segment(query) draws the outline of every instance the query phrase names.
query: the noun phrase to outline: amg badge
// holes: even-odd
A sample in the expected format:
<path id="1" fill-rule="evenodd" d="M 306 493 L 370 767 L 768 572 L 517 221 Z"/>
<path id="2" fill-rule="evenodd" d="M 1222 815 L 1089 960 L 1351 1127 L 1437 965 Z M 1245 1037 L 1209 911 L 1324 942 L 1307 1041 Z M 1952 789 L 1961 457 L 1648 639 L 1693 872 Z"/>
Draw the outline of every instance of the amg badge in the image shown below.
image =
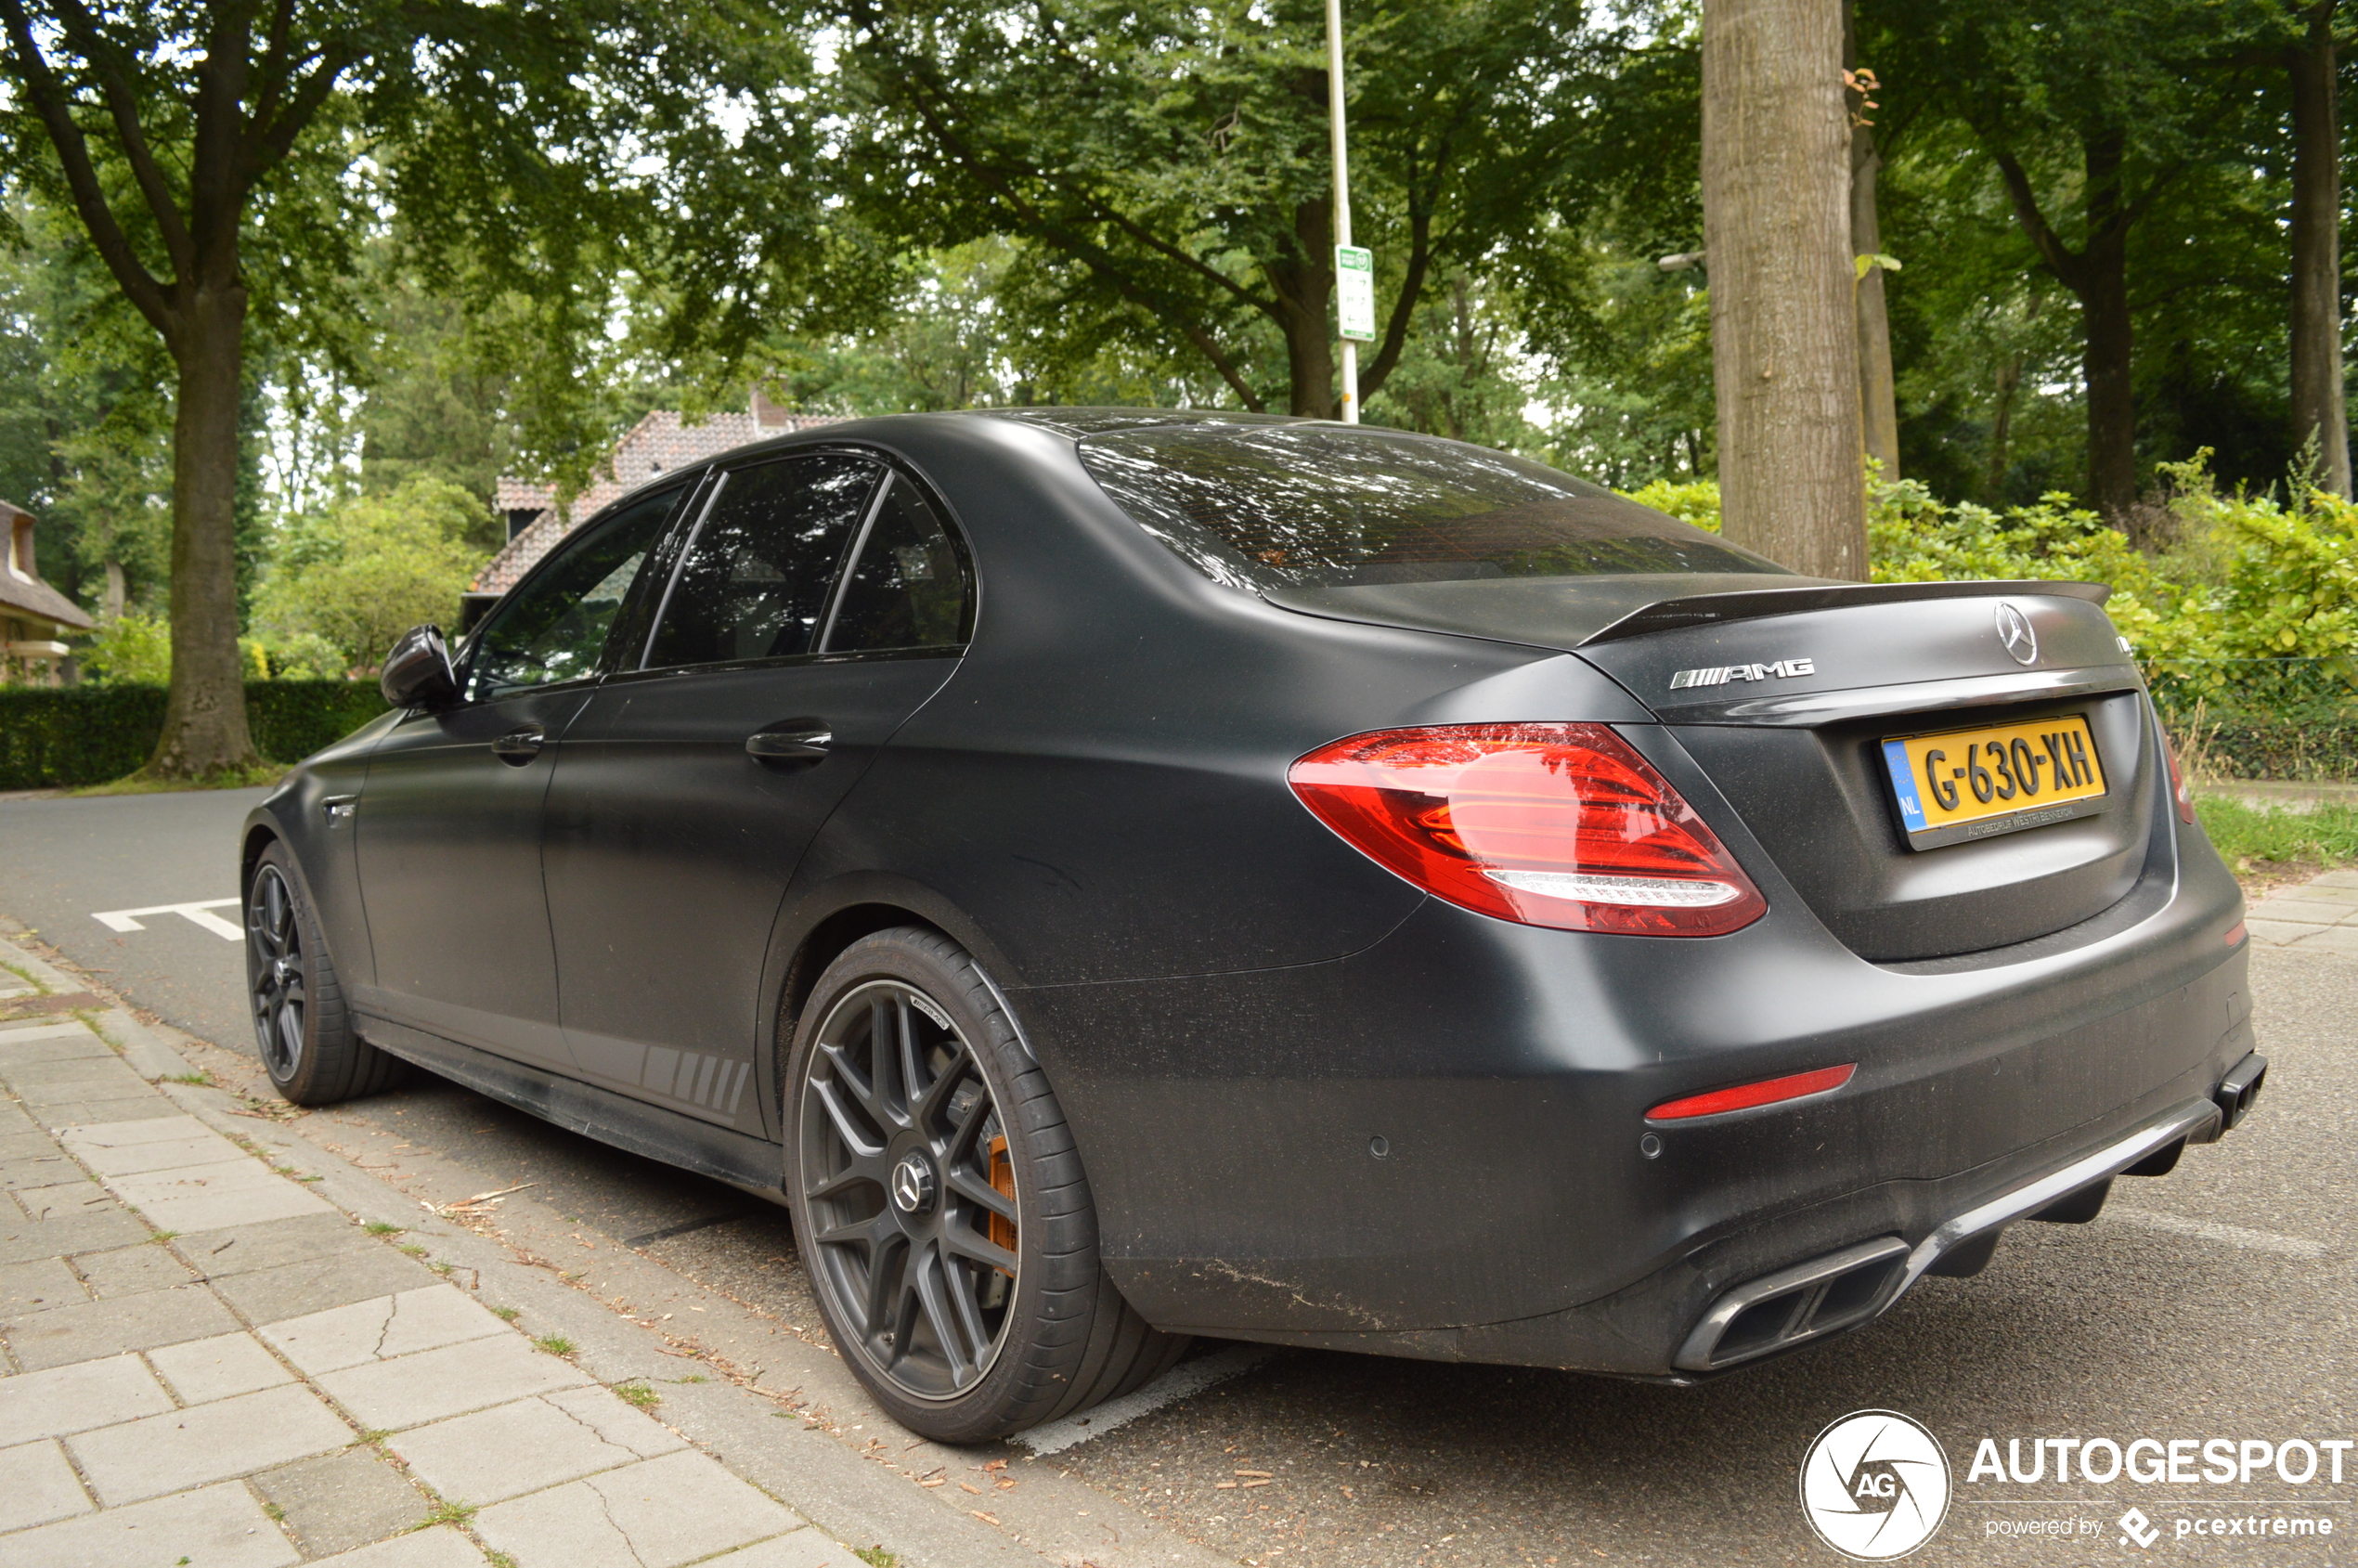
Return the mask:
<path id="1" fill-rule="evenodd" d="M 1816 674 L 1812 657 L 1797 657 L 1776 662 L 1688 669 L 1675 672 L 1670 682 L 1671 690 L 1721 685 L 1733 680 L 1756 681 L 1771 677 L 1786 678 Z"/>

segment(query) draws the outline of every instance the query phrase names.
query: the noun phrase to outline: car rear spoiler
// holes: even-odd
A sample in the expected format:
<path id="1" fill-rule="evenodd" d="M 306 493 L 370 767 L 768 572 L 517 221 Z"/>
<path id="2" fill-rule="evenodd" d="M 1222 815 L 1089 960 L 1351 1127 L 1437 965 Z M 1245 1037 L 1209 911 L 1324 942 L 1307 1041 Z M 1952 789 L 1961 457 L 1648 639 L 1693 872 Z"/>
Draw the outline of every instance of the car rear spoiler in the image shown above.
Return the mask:
<path id="1" fill-rule="evenodd" d="M 1714 593 L 1663 600 L 1621 617 L 1583 640 L 1577 646 L 1587 647 L 1671 629 L 1836 608 L 1928 600 L 2008 595 L 2068 597 L 2101 604 L 2111 595 L 2110 584 L 2034 579 L 1912 582 L 1876 584 L 1833 584 L 1785 589 Z"/>

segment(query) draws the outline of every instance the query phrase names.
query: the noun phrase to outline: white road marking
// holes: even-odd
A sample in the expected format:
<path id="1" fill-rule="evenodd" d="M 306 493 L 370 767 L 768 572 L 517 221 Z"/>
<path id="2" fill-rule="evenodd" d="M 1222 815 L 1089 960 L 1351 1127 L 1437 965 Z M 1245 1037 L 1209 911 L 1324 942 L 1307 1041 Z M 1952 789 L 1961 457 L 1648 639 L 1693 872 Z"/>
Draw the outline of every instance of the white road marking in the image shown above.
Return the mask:
<path id="1" fill-rule="evenodd" d="M 2326 1256 L 2332 1248 L 2317 1241 L 2224 1224 L 2189 1218 L 2162 1212 L 2107 1207 L 2101 1217 L 2151 1229 L 2196 1238 L 2246 1249 L 2311 1259 Z"/>
<path id="2" fill-rule="evenodd" d="M 240 904 L 240 898 L 232 897 L 210 901 L 172 903 L 142 908 L 94 913 L 92 917 L 117 932 L 134 932 L 147 929 L 140 922 L 141 917 L 177 914 L 204 929 L 230 941 L 241 941 L 246 934 L 237 926 L 209 912 L 214 909 Z"/>
<path id="3" fill-rule="evenodd" d="M 1123 1397 L 1096 1406 L 1080 1415 L 1047 1423 L 1015 1435 L 1011 1440 L 1042 1457 L 1056 1454 L 1249 1370 L 1281 1354 L 1276 1347 L 1242 1344 L 1180 1365 L 1160 1379 Z"/>

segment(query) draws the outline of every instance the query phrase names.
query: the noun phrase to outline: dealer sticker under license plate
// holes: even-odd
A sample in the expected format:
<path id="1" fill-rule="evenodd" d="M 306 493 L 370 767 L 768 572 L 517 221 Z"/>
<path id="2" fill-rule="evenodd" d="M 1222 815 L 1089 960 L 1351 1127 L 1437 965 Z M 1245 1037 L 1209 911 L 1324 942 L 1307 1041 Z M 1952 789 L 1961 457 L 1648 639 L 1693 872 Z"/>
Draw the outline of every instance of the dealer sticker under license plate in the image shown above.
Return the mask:
<path id="1" fill-rule="evenodd" d="M 2107 790 L 2104 771 L 2084 715 L 2067 715 L 2024 723 L 1887 739 L 1882 748 L 1911 848 L 1922 849 L 2048 824 L 2096 813 Z"/>

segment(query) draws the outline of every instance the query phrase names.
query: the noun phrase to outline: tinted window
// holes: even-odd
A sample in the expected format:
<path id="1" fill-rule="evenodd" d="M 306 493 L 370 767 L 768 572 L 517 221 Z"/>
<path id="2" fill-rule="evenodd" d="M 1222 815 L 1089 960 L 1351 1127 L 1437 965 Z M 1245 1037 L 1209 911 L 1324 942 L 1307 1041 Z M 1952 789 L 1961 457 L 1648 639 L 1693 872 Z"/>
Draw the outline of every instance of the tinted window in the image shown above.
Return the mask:
<path id="1" fill-rule="evenodd" d="M 1563 577 L 1614 573 L 1712 572 L 1780 573 L 1784 569 L 1693 527 L 1540 464 L 1486 448 L 1385 432 L 1298 425 L 1134 431 L 1093 437 L 1078 447 L 1084 464 L 1101 486 L 1144 527 L 1211 577 L 1241 587 L 1336 587 L 1507 577 Z"/>
<path id="2" fill-rule="evenodd" d="M 835 574 L 882 470 L 872 461 L 834 454 L 815 454 L 728 473 L 688 547 L 646 660 L 649 667 L 777 658 L 810 652 Z"/>
<path id="3" fill-rule="evenodd" d="M 618 611 L 680 492 L 675 489 L 640 501 L 590 525 L 560 545 L 551 560 L 502 601 L 477 632 L 469 663 L 468 697 L 483 701 L 514 690 L 586 677 L 593 672 Z"/>
<path id="4" fill-rule="evenodd" d="M 948 528 L 914 485 L 896 475 L 848 575 L 828 640 L 829 652 L 871 651 L 963 644 L 969 597 L 964 560 Z"/>

